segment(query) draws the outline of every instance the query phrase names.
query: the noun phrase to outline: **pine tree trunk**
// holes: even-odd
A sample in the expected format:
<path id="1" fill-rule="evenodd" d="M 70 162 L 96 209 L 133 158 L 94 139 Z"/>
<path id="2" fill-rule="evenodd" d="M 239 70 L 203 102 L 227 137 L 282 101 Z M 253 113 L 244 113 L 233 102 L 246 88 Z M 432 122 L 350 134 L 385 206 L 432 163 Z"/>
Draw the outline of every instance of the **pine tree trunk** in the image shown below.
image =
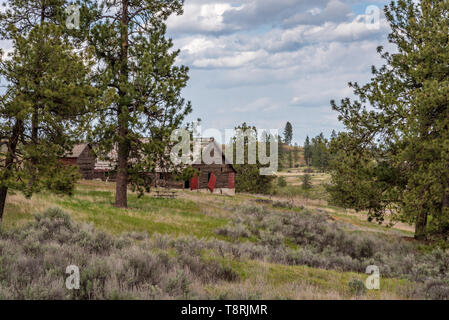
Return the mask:
<path id="1" fill-rule="evenodd" d="M 444 215 L 444 210 L 448 208 L 449 208 L 449 193 L 444 193 L 443 197 L 442 206 L 442 212 Z M 445 225 L 442 230 L 441 230 L 445 239 L 447 240 L 449 236 L 449 226 Z"/>
<path id="2" fill-rule="evenodd" d="M 427 223 L 427 212 L 424 208 L 419 214 L 416 221 L 415 228 L 415 234 L 414 238 L 417 240 L 426 240 L 427 236 L 427 229 L 426 231 Z"/>
<path id="3" fill-rule="evenodd" d="M 21 120 L 17 120 L 13 128 L 11 138 L 8 144 L 8 150 L 5 162 L 5 169 L 6 171 L 3 177 L 6 181 L 10 177 L 12 168 L 11 168 L 13 164 L 19 139 L 23 129 L 23 123 Z M 8 189 L 7 185 L 0 188 L 0 222 L 2 221 L 6 200 Z"/>
<path id="4" fill-rule="evenodd" d="M 38 129 L 39 123 L 38 116 L 39 118 L 38 106 L 35 106 L 35 109 L 32 115 L 32 125 L 31 136 L 32 144 L 37 145 L 38 143 L 39 127 Z M 36 180 L 37 170 L 37 166 L 38 160 L 34 154 L 33 153 L 31 160 L 32 166 L 31 171 L 32 169 L 31 177 L 28 183 L 28 187 L 31 191 Z"/>
<path id="5" fill-rule="evenodd" d="M 118 119 L 119 141 L 118 146 L 118 150 L 116 188 L 116 198 L 115 205 L 116 207 L 125 208 L 127 207 L 127 195 L 128 173 L 129 141 L 128 143 L 128 102 L 126 98 L 127 94 L 128 80 L 128 26 L 129 22 L 128 17 L 128 10 L 129 0 L 122 0 L 121 37 L 121 52 L 120 61 L 121 65 L 120 76 L 120 80 L 125 91 L 121 90 L 119 91 L 120 103 L 119 101 Z"/>
<path id="6" fill-rule="evenodd" d="M 0 224 L 2 221 L 3 215 L 5 207 L 6 202 L 6 198 L 8 189 L 7 187 L 1 187 L 0 190 Z"/>
<path id="7" fill-rule="evenodd" d="M 127 133 L 125 128 L 120 126 L 119 132 L 121 141 L 118 146 L 118 164 L 116 183 L 116 201 L 115 203 L 116 207 L 125 208 L 127 207 L 127 195 L 128 173 L 128 146 L 126 138 Z"/>

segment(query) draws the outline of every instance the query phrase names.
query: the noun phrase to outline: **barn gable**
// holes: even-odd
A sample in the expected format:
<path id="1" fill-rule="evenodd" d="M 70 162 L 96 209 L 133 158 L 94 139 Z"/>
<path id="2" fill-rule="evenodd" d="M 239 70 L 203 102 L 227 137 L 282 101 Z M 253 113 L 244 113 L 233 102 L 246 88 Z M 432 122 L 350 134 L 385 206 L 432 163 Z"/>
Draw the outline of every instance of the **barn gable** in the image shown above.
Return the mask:
<path id="1" fill-rule="evenodd" d="M 194 155 L 194 163 L 192 167 L 199 171 L 198 176 L 188 184 L 191 189 L 206 192 L 212 192 L 216 194 L 233 195 L 235 194 L 235 177 L 236 171 L 232 164 L 232 162 L 228 160 L 220 147 L 213 138 L 206 138 L 208 139 L 201 138 L 201 155 L 199 154 Z M 213 159 L 215 152 L 219 152 L 219 157 L 222 159 L 220 163 L 207 164 L 203 161 L 200 162 L 199 159 L 202 159 L 202 154 L 209 152 Z"/>
<path id="2" fill-rule="evenodd" d="M 83 179 L 90 180 L 94 178 L 94 169 L 96 161 L 96 155 L 93 150 L 90 144 L 76 144 L 70 152 L 66 153 L 66 154 L 61 160 L 64 164 L 78 166 Z"/>

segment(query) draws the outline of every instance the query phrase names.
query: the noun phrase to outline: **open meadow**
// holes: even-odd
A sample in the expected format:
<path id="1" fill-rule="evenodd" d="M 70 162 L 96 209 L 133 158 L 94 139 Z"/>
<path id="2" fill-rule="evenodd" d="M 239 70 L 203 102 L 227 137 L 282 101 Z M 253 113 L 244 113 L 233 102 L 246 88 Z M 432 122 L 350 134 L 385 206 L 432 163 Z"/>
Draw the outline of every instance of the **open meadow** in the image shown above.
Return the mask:
<path id="1" fill-rule="evenodd" d="M 178 190 L 176 199 L 159 199 L 152 193 L 139 198 L 136 194 L 129 194 L 129 209 L 114 208 L 114 184 L 96 181 L 82 181 L 77 184 L 75 194 L 70 197 L 42 193 L 27 199 L 19 194 L 9 194 L 0 238 L 0 298 L 49 299 L 117 299 L 121 298 L 150 299 L 399 299 L 448 298 L 447 273 L 449 258 L 447 252 L 414 242 L 413 229 L 405 224 L 390 228 L 366 221 L 366 216 L 327 205 L 326 201 L 309 199 L 296 195 L 263 196 L 240 194 L 230 197 Z M 81 275 L 81 291 L 65 290 L 65 268 L 69 265 L 79 266 Z M 367 290 L 364 285 L 367 276 L 365 272 L 367 265 L 377 265 L 380 270 L 380 290 Z M 313 183 L 319 187 L 317 180 L 323 177 L 318 175 Z"/>

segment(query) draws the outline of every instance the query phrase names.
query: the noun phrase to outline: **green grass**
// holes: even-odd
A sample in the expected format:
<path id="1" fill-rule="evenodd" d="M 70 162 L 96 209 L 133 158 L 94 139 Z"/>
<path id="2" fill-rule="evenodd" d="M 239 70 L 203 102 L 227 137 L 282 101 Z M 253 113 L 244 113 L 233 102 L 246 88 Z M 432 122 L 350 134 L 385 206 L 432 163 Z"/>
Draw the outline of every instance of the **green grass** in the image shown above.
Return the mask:
<path id="1" fill-rule="evenodd" d="M 407 298 L 407 294 L 414 284 L 405 279 L 380 278 L 380 290 L 369 290 L 364 294 L 358 297 L 351 292 L 348 284 L 351 280 L 356 279 L 364 282 L 369 275 L 357 273 L 318 269 L 306 266 L 290 266 L 251 260 L 252 261 L 243 261 L 229 260 L 217 258 L 221 263 L 231 267 L 234 271 L 238 273 L 241 279 L 240 285 L 236 284 L 232 286 L 228 284 L 219 283 L 208 287 L 209 293 L 218 298 L 222 297 L 233 296 L 240 290 L 239 286 L 245 285 L 244 290 L 250 292 L 249 298 L 261 299 L 297 299 L 305 294 L 309 295 L 312 293 L 304 293 L 309 287 L 316 293 L 312 297 L 324 299 L 385 299 L 400 299 Z"/>
<path id="2" fill-rule="evenodd" d="M 138 198 L 134 195 L 129 196 L 129 207 L 125 210 L 113 207 L 113 194 L 110 192 L 104 192 L 98 193 L 90 191 L 86 192 L 84 190 L 81 194 L 94 197 L 94 201 L 87 201 L 81 198 L 79 192 L 73 197 L 60 199 L 55 203 L 60 207 L 85 214 L 88 222 L 92 222 L 96 227 L 118 233 L 132 231 L 145 231 L 150 234 L 155 233 L 160 233 L 176 235 L 189 234 L 199 237 L 209 237 L 214 236 L 215 229 L 226 224 L 226 220 L 205 215 L 201 213 L 198 205 L 191 201 L 180 199 L 171 200 L 148 197 Z"/>
<path id="3" fill-rule="evenodd" d="M 216 229 L 227 225 L 235 212 L 231 209 L 256 199 L 253 195 L 241 194 L 231 197 L 226 197 L 204 194 L 193 194 L 181 192 L 177 199 L 161 199 L 146 195 L 140 198 L 134 193 L 129 193 L 129 207 L 125 209 L 114 208 L 114 190 L 110 185 L 90 183 L 78 185 L 74 196 L 57 196 L 46 193 L 39 194 L 29 200 L 17 194 L 8 199 L 4 223 L 5 228 L 16 228 L 33 219 L 33 214 L 47 207 L 59 206 L 70 214 L 75 220 L 92 223 L 96 228 L 115 234 L 130 232 L 162 233 L 175 237 L 183 235 L 190 235 L 200 238 L 216 238 L 228 241 L 251 241 L 254 239 L 241 239 L 233 240 L 215 233 Z M 237 284 L 219 283 L 206 287 L 217 297 L 226 296 L 226 292 L 238 290 L 243 285 L 247 291 L 259 292 L 263 298 L 271 298 L 275 296 L 264 296 L 264 290 L 272 290 L 282 298 L 298 298 L 298 292 L 290 292 L 292 285 L 314 288 L 324 294 L 317 297 L 333 297 L 325 294 L 332 291 L 339 298 L 354 298 L 349 291 L 348 282 L 353 279 L 365 280 L 368 275 L 320 269 L 303 266 L 290 266 L 257 261 L 242 261 L 219 256 L 217 252 L 208 252 L 204 258 L 211 259 L 218 259 L 238 273 L 242 280 Z M 404 279 L 381 279 L 381 291 L 368 291 L 365 298 L 375 299 L 384 298 L 406 298 L 403 293 L 411 285 Z M 376 225 L 345 214 L 339 207 L 334 216 L 347 219 L 356 226 L 362 226 L 374 231 L 385 227 Z M 298 247 L 286 238 L 286 245 L 292 248 Z M 283 211 L 292 209 L 275 208 L 270 205 L 270 209 Z M 288 186 L 289 190 L 302 188 Z M 320 191 L 320 185 L 313 187 Z M 293 190 L 302 195 L 303 191 Z M 302 210 L 298 207 L 292 210 Z"/>
<path id="4" fill-rule="evenodd" d="M 159 233 L 175 235 L 193 235 L 197 237 L 209 238 L 215 236 L 215 230 L 228 222 L 226 219 L 212 215 L 204 214 L 198 204 L 193 201 L 185 199 L 166 199 L 154 198 L 147 195 L 141 198 L 134 194 L 129 194 L 129 207 L 125 209 L 120 209 L 113 206 L 114 195 L 112 191 L 96 191 L 92 187 L 80 186 L 73 196 L 56 196 L 45 193 L 37 195 L 28 204 L 25 200 L 21 203 L 8 203 L 8 209 L 5 215 L 5 227 L 13 228 L 32 220 L 33 206 L 33 202 L 44 202 L 49 206 L 56 206 L 66 210 L 76 219 L 94 224 L 98 228 L 116 234 L 133 231 L 153 233 Z"/>
<path id="5" fill-rule="evenodd" d="M 291 197 L 300 197 L 308 199 L 317 200 L 327 200 L 328 196 L 327 195 L 324 184 L 314 184 L 310 190 L 305 190 L 300 186 L 295 186 L 289 185 L 282 187 L 277 186 L 275 190 L 274 194 L 278 196 Z"/>

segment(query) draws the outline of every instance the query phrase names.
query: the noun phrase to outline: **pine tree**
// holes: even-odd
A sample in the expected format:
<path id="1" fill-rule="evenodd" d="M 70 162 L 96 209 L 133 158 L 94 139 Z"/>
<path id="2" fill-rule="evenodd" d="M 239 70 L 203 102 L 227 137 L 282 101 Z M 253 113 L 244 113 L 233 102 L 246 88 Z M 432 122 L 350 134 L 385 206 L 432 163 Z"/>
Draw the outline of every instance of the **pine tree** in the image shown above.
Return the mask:
<path id="1" fill-rule="evenodd" d="M 68 40 L 64 22 L 64 11 L 65 1 L 52 0 L 42 1 L 9 0 L 8 10 L 0 15 L 1 37 L 13 41 L 13 53 L 0 63 L 0 75 L 8 81 L 7 92 L 0 97 L 0 219 L 2 218 L 7 194 L 10 189 L 22 191 L 27 197 L 43 189 L 71 194 L 78 176 L 75 168 L 62 165 L 58 160 L 64 153 L 70 150 L 79 133 L 85 131 L 79 129 L 87 122 L 86 117 L 89 113 L 88 105 L 92 104 L 92 99 L 96 94 L 90 83 L 89 72 L 92 67 L 88 49 L 76 54 L 75 48 Z"/>
<path id="2" fill-rule="evenodd" d="M 276 176 L 261 175 L 259 170 L 263 167 L 257 159 L 255 164 L 248 163 L 249 139 L 245 138 L 243 142 L 244 148 L 244 159 L 245 163 L 241 164 L 235 164 L 234 167 L 237 172 L 235 180 L 236 186 L 236 192 L 244 192 L 266 194 L 270 193 L 272 188 L 272 183 Z M 244 132 L 252 131 L 254 136 L 254 140 L 256 144 L 256 154 L 258 151 L 258 144 L 259 144 L 256 126 L 250 126 L 245 122 L 234 129 Z M 236 138 L 234 138 L 233 146 L 234 150 L 234 163 L 236 163 Z M 270 137 L 270 141 L 276 137 Z M 266 150 L 270 150 L 269 145 Z"/>
<path id="3" fill-rule="evenodd" d="M 331 140 L 335 140 L 337 137 L 338 136 L 335 130 L 332 130 L 331 137 L 330 138 Z"/>
<path id="4" fill-rule="evenodd" d="M 89 43 L 96 49 L 96 56 L 99 61 L 97 82 L 104 90 L 104 98 L 110 103 L 107 107 L 99 110 L 98 115 L 100 120 L 92 134 L 91 139 L 99 143 L 99 153 L 105 155 L 116 150 L 117 169 L 115 206 L 120 207 L 127 207 L 127 189 L 128 183 L 136 190 L 142 193 L 149 188 L 151 181 L 146 173 L 154 171 L 158 163 L 167 163 L 169 140 L 172 131 L 180 127 L 186 115 L 191 112 L 191 106 L 180 95 L 188 80 L 188 68 L 174 64 L 180 52 L 173 49 L 173 42 L 165 37 L 166 29 L 165 21 L 171 14 L 181 14 L 183 1 L 179 0 L 162 1 L 146 0 L 118 0 L 111 2 L 103 2 L 98 6 L 96 18 L 91 24 Z"/>
<path id="5" fill-rule="evenodd" d="M 307 135 L 304 145 L 304 157 L 306 165 L 306 166 L 310 166 L 311 164 L 312 152 L 311 148 L 310 141 L 309 137 Z"/>
<path id="6" fill-rule="evenodd" d="M 326 138 L 324 137 L 323 133 L 319 133 L 321 134 L 312 139 L 312 143 L 310 148 L 311 158 L 311 164 L 315 167 L 324 172 L 328 168 L 329 157 L 328 142 Z"/>
<path id="7" fill-rule="evenodd" d="M 288 153 L 289 167 L 289 168 L 293 168 L 293 152 L 291 149 Z"/>
<path id="8" fill-rule="evenodd" d="M 279 161 L 278 170 L 282 170 L 284 167 L 283 163 L 285 151 L 284 153 L 284 144 L 280 136 L 278 134 L 275 138 L 278 143 L 278 159 Z"/>
<path id="9" fill-rule="evenodd" d="M 419 2 L 408 0 L 401 0 L 390 4 L 384 11 L 392 30 L 389 36 L 390 43 L 396 47 L 392 55 L 379 46 L 378 51 L 386 64 L 380 68 L 372 67 L 372 81 L 363 86 L 354 83 L 350 84 L 358 98 L 354 101 L 343 99 L 340 105 L 332 104 L 333 108 L 340 113 L 339 119 L 346 125 L 346 132 L 332 142 L 334 153 L 332 183 L 330 190 L 334 202 L 360 210 L 368 210 L 370 218 L 382 221 L 387 213 L 398 219 L 415 223 L 415 238 L 424 240 L 430 232 L 447 237 L 449 233 L 449 167 L 448 163 L 449 147 L 449 106 L 447 102 L 449 83 L 449 53 L 447 49 L 449 29 L 449 1 L 423 0 Z"/>
<path id="10" fill-rule="evenodd" d="M 294 148 L 294 161 L 295 165 L 298 164 L 299 158 L 299 148 L 297 143 L 295 143 Z"/>
<path id="11" fill-rule="evenodd" d="M 292 140 L 293 136 L 293 130 L 292 126 L 290 122 L 287 122 L 284 131 L 284 143 L 287 145 L 291 145 Z"/>
<path id="12" fill-rule="evenodd" d="M 310 190 L 312 187 L 311 179 L 312 181 L 311 175 L 306 173 L 306 174 L 303 175 L 301 179 L 302 180 L 302 184 L 301 186 L 303 190 Z"/>

